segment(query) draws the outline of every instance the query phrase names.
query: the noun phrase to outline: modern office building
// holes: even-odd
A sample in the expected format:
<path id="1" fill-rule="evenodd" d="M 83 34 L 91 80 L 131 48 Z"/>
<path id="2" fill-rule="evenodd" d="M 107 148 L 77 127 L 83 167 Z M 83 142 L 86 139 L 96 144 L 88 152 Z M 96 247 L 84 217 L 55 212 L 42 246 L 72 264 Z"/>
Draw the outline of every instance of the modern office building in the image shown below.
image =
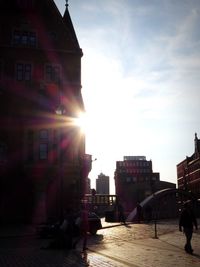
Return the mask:
<path id="1" fill-rule="evenodd" d="M 79 112 L 84 110 L 81 88 L 81 59 L 83 54 L 78 42 L 67 5 L 63 17 L 60 13 L 53 0 L 0 0 L 0 7 L 0 145 L 0 222 L 14 221 L 33 222 L 44 221 L 49 218 L 58 218 L 66 208 L 78 208 L 84 191 L 85 183 L 85 178 L 91 168 L 91 155 L 85 155 L 85 139 L 78 126 L 73 122 Z"/>
<path id="2" fill-rule="evenodd" d="M 159 190 L 167 188 L 175 188 L 177 185 L 168 182 L 160 181 L 160 174 L 157 172 L 153 172 L 152 167 L 152 160 L 146 160 L 146 156 L 124 156 L 124 161 L 116 161 L 115 180 L 116 194 L 120 202 L 123 204 L 126 211 L 129 212 L 135 208 L 138 202 L 141 202 L 147 197 Z"/>
<path id="3" fill-rule="evenodd" d="M 98 178 L 96 180 L 96 193 L 99 194 L 105 194 L 109 195 L 109 176 L 107 176 L 102 173 L 101 172 L 98 176 Z"/>
<path id="4" fill-rule="evenodd" d="M 184 160 L 177 164 L 177 178 L 178 188 L 181 189 L 185 190 L 192 193 L 195 197 L 200 199 L 200 139 L 198 139 L 197 135 L 195 132 L 194 145 L 194 152 L 191 156 L 187 156 Z"/>

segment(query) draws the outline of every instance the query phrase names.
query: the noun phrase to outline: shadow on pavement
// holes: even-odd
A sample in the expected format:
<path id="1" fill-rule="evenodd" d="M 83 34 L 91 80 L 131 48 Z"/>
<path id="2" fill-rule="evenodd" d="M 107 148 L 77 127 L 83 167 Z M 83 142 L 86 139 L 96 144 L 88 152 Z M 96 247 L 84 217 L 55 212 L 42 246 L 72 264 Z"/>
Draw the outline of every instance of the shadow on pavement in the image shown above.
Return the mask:
<path id="1" fill-rule="evenodd" d="M 182 249 L 180 247 L 171 243 L 164 240 L 160 240 L 164 243 L 169 244 L 169 245 L 179 249 Z M 200 255 L 195 253 L 191 253 L 193 254 L 188 254 L 195 257 L 199 259 L 200 259 Z M 183 248 L 183 250 L 184 250 L 184 249 Z"/>

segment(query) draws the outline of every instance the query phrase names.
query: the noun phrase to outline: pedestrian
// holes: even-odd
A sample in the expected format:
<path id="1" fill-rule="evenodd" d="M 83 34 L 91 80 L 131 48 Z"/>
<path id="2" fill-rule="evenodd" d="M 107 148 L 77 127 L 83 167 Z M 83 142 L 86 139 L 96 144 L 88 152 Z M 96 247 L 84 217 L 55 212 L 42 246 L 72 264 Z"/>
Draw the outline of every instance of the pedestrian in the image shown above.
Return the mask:
<path id="1" fill-rule="evenodd" d="M 83 240 L 83 247 L 82 245 L 83 251 L 87 250 L 87 237 L 89 229 L 88 214 L 89 216 L 88 212 L 88 208 L 86 203 L 84 203 L 83 208 L 81 212 L 81 232 Z"/>
<path id="2" fill-rule="evenodd" d="M 72 249 L 73 247 L 73 239 L 76 233 L 75 232 L 75 221 L 74 214 L 72 209 L 68 209 L 65 215 L 66 221 L 66 226 L 64 221 L 63 223 L 64 223 L 63 227 L 64 225 L 63 233 L 65 240 L 65 247 L 68 249 Z"/>
<path id="3" fill-rule="evenodd" d="M 191 205 L 191 201 L 187 201 L 184 203 L 184 207 L 181 213 L 179 221 L 179 231 L 183 232 L 182 231 L 182 227 L 183 227 L 183 231 L 185 235 L 186 239 L 185 250 L 186 252 L 191 254 L 193 253 L 193 249 L 192 248 L 191 243 L 193 232 L 193 226 L 195 226 L 196 230 L 198 229 L 197 222 L 194 212 Z"/>
<path id="4" fill-rule="evenodd" d="M 88 216 L 89 216 L 88 208 L 87 203 L 83 200 L 80 214 L 78 218 L 76 220 L 76 225 L 79 229 L 79 235 L 76 239 L 73 244 L 73 248 L 75 249 L 78 243 L 82 238 L 82 251 L 85 252 L 83 251 L 87 250 L 87 240 L 89 228 Z"/>
<path id="5" fill-rule="evenodd" d="M 75 225 L 73 213 L 71 209 L 69 209 L 65 211 L 65 212 L 60 218 L 60 220 L 58 224 L 56 224 L 56 230 L 55 228 L 54 238 L 46 247 L 42 247 L 42 249 L 72 249 L 73 245 L 73 238 L 75 233 L 74 228 L 74 223 Z"/>
<path id="6" fill-rule="evenodd" d="M 126 224 L 124 212 L 124 209 L 121 203 L 118 203 L 117 207 L 118 211 L 118 216 L 119 222 L 124 223 L 122 224 Z"/>

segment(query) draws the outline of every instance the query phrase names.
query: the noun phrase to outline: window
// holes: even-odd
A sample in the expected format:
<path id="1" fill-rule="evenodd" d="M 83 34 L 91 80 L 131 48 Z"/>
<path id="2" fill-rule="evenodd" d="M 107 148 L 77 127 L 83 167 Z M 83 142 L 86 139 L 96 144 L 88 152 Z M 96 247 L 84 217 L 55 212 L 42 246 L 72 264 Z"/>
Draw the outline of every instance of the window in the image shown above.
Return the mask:
<path id="1" fill-rule="evenodd" d="M 35 47 L 36 47 L 36 33 L 32 31 L 15 30 L 14 29 L 13 36 L 13 44 L 16 46 Z"/>
<path id="2" fill-rule="evenodd" d="M 40 129 L 39 136 L 40 141 L 39 150 L 39 158 L 40 160 L 44 160 L 48 159 L 48 130 L 44 129 L 42 129 L 41 131 Z"/>
<path id="3" fill-rule="evenodd" d="M 48 130 L 42 129 L 44 130 L 40 130 L 40 139 L 48 139 Z"/>
<path id="4" fill-rule="evenodd" d="M 131 177 L 126 177 L 126 182 L 130 183 L 131 181 Z"/>
<path id="5" fill-rule="evenodd" d="M 31 80 L 31 65 L 29 64 L 25 64 L 24 67 L 24 78 L 26 81 Z"/>
<path id="6" fill-rule="evenodd" d="M 53 82 L 58 83 L 60 80 L 60 68 L 59 66 L 51 65 L 47 65 L 45 70 L 45 74 L 47 82 Z"/>
<path id="7" fill-rule="evenodd" d="M 28 33 L 27 32 L 23 32 L 21 36 L 21 44 L 24 45 L 28 45 Z"/>
<path id="8" fill-rule="evenodd" d="M 48 158 L 48 146 L 45 142 L 45 144 L 40 144 L 39 149 L 39 158 L 42 160 L 44 160 Z"/>
<path id="9" fill-rule="evenodd" d="M 17 63 L 16 68 L 16 79 L 19 81 L 30 81 L 31 79 L 31 64 Z"/>
<path id="10" fill-rule="evenodd" d="M 31 47 L 35 47 L 36 45 L 36 34 L 34 32 L 30 32 L 29 35 L 29 44 Z"/>
<path id="11" fill-rule="evenodd" d="M 59 139 L 59 135 L 57 130 L 54 130 L 53 133 L 53 137 L 54 143 L 57 143 Z"/>
<path id="12" fill-rule="evenodd" d="M 136 177 L 132 177 L 132 181 L 135 183 L 137 180 L 137 178 Z"/>
<path id="13" fill-rule="evenodd" d="M 13 38 L 13 43 L 16 45 L 20 45 L 21 41 L 21 36 L 19 31 L 14 31 Z"/>

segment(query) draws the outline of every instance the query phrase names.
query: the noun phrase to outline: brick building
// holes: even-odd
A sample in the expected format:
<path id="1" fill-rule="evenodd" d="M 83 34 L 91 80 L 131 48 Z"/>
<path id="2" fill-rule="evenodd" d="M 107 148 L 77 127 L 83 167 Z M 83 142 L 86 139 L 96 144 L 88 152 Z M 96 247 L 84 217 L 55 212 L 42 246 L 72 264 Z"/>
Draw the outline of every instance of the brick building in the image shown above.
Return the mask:
<path id="1" fill-rule="evenodd" d="M 19 221 L 38 222 L 57 217 L 70 205 L 77 208 L 82 196 L 83 181 L 90 169 L 91 155 L 85 156 L 85 139 L 80 130 L 74 123 L 77 114 L 84 109 L 81 91 L 81 62 L 82 52 L 76 36 L 67 6 L 63 16 L 59 12 L 53 0 L 0 0 L 0 7 L 0 222 Z"/>
<path id="2" fill-rule="evenodd" d="M 177 178 L 178 188 L 181 189 L 191 192 L 195 197 L 200 199 L 200 139 L 198 139 L 197 135 L 195 132 L 194 145 L 194 152 L 191 156 L 187 156 L 184 160 L 177 164 Z"/>
<path id="3" fill-rule="evenodd" d="M 176 185 L 168 182 L 160 181 L 160 174 L 157 172 L 153 172 L 152 167 L 152 160 L 146 160 L 146 156 L 124 156 L 124 161 L 116 161 L 115 180 L 116 194 L 121 202 L 122 202 L 124 206 L 126 211 L 129 212 L 135 208 L 138 202 L 140 202 L 150 195 L 159 190 L 167 188 L 175 188 Z"/>

